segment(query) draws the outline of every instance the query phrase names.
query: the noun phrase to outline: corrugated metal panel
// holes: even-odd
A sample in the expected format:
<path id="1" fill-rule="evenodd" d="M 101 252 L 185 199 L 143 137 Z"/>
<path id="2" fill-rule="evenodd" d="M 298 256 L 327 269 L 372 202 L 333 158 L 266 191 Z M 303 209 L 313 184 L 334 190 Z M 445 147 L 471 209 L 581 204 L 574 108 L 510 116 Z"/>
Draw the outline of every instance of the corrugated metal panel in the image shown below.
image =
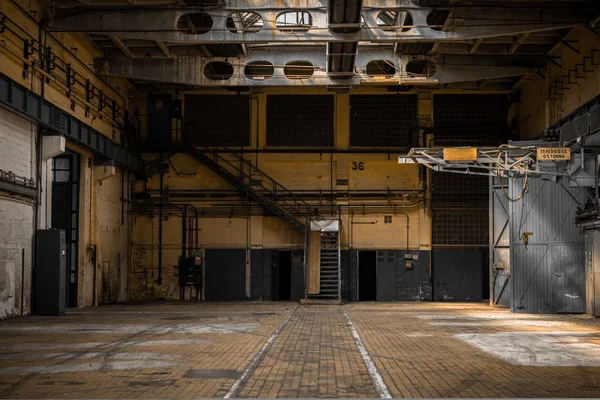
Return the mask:
<path id="1" fill-rule="evenodd" d="M 492 283 L 491 302 L 494 305 L 510 307 L 512 299 L 512 282 L 510 279 L 510 233 L 509 202 L 502 192 L 498 178 L 491 178 L 491 190 L 490 207 L 491 211 L 490 224 L 491 231 L 490 238 L 491 243 L 490 248 L 490 266 Z M 506 188 L 508 188 L 508 179 L 504 178 L 503 183 Z"/>
<path id="2" fill-rule="evenodd" d="M 373 147 L 377 146 L 410 147 L 417 145 L 418 135 L 417 95 L 350 95 L 350 146 L 366 146 Z"/>
<path id="3" fill-rule="evenodd" d="M 582 203 L 587 199 L 584 190 L 569 188 L 568 183 L 564 183 L 562 188 L 556 183 L 534 179 L 530 179 L 527 192 L 522 200 L 510 204 L 511 254 L 511 277 L 513 281 L 513 311 L 518 312 L 545 313 L 555 313 L 559 312 L 580 313 L 585 312 L 585 286 L 584 235 L 573 222 L 577 205 L 573 197 Z M 509 193 L 513 199 L 521 193 L 523 183 L 519 178 L 510 181 Z M 527 245 L 522 241 L 525 232 L 532 232 Z"/>

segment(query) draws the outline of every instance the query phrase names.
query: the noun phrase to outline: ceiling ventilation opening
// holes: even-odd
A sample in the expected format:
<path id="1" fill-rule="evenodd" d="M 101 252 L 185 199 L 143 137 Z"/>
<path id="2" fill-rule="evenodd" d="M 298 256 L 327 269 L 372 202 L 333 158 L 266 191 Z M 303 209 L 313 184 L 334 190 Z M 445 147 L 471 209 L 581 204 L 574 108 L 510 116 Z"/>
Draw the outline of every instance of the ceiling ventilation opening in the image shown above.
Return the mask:
<path id="1" fill-rule="evenodd" d="M 386 77 L 390 77 L 394 76 L 396 72 L 396 68 L 392 61 L 383 59 L 379 59 L 377 60 L 373 60 L 368 63 L 366 67 L 366 72 L 368 76 L 377 78 Z"/>
<path id="2" fill-rule="evenodd" d="M 329 25 L 329 29 L 334 32 L 341 33 L 348 33 L 357 32 L 361 29 L 362 15 L 361 16 L 362 1 L 358 0 L 328 0 Z"/>
<path id="3" fill-rule="evenodd" d="M 198 12 L 182 15 L 177 22 L 177 28 L 184 33 L 189 34 L 204 34 L 210 31 L 213 25 L 213 19 L 208 13 L 204 12 Z"/>
<path id="4" fill-rule="evenodd" d="M 398 31 L 405 32 L 409 30 L 413 27 L 413 21 L 412 17 L 410 13 L 404 10 L 393 10 L 391 11 L 383 11 L 378 15 L 377 19 L 377 23 L 380 29 L 384 31 Z"/>
<path id="5" fill-rule="evenodd" d="M 255 80 L 264 80 L 269 78 L 273 76 L 274 72 L 274 65 L 267 61 L 255 61 L 247 64 L 244 70 L 244 74 L 247 78 Z"/>
<path id="6" fill-rule="evenodd" d="M 264 25 L 264 21 L 261 15 L 255 12 L 233 12 L 227 17 L 226 22 L 226 27 L 230 32 L 235 33 L 248 33 L 257 32 L 261 30 Z"/>
<path id="7" fill-rule="evenodd" d="M 409 62 L 406 66 L 406 72 L 408 77 L 417 78 L 429 78 L 436 74 L 436 65 L 426 60 L 414 60 Z"/>
<path id="8" fill-rule="evenodd" d="M 439 11 L 433 11 L 428 14 L 426 21 L 428 25 L 432 30 L 439 31 L 443 30 L 447 22 L 447 20 L 450 14 L 450 10 L 443 10 Z"/>
<path id="9" fill-rule="evenodd" d="M 356 55 L 358 43 L 354 42 L 330 42 L 328 45 L 327 55 L 328 53 L 328 74 L 331 76 L 344 77 L 348 78 L 353 76 Z"/>
<path id="10" fill-rule="evenodd" d="M 314 72 L 314 68 L 313 64 L 308 61 L 292 61 L 287 63 L 284 67 L 284 74 L 287 78 L 292 79 L 306 79 L 311 77 Z"/>
<path id="11" fill-rule="evenodd" d="M 207 63 L 204 69 L 204 74 L 207 79 L 212 80 L 226 80 L 231 78 L 234 72 L 234 68 L 230 63 L 222 61 L 215 61 Z"/>
<path id="12" fill-rule="evenodd" d="M 288 11 L 279 14 L 276 18 L 275 25 L 277 29 L 283 32 L 292 32 L 307 31 L 311 28 L 313 23 L 313 19 L 311 14 L 305 11 Z"/>

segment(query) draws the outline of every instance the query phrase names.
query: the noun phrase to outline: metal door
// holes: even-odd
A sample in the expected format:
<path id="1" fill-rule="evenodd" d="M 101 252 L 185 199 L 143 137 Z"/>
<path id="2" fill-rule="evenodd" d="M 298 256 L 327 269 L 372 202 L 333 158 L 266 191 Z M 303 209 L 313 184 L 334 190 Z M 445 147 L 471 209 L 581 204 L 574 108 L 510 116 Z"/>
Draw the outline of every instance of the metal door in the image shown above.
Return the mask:
<path id="1" fill-rule="evenodd" d="M 291 277 L 292 281 L 291 286 L 291 301 L 298 301 L 305 297 L 305 286 L 304 263 L 304 250 L 292 250 Z"/>
<path id="2" fill-rule="evenodd" d="M 172 95 L 168 94 L 149 94 L 148 99 L 147 136 L 147 142 L 153 144 L 163 144 L 171 142 L 172 119 L 170 110 L 172 102 Z"/>
<path id="3" fill-rule="evenodd" d="M 52 221 L 51 225 L 53 229 L 60 229 L 65 231 L 66 245 L 66 289 L 65 298 L 67 307 L 77 307 L 78 255 L 79 189 L 79 155 L 66 150 L 66 152 L 54 158 L 52 164 L 53 177 L 52 186 Z"/>
<path id="4" fill-rule="evenodd" d="M 493 177 L 490 181 L 491 192 L 490 199 L 490 208 L 491 212 L 490 227 L 490 305 L 495 306 L 497 305 L 510 307 L 512 297 L 512 284 L 510 280 L 510 232 L 509 209 L 509 202 L 503 191 L 502 187 L 508 190 L 508 178 L 502 178 L 502 186 L 499 178 Z"/>
<path id="5" fill-rule="evenodd" d="M 393 301 L 397 300 L 397 282 L 396 251 L 377 251 L 377 301 Z"/>
<path id="6" fill-rule="evenodd" d="M 584 235 L 574 223 L 576 207 L 586 201 L 585 189 L 568 187 L 566 182 L 559 183 L 537 179 L 529 179 L 527 191 L 521 200 L 510 203 L 511 275 L 513 290 L 512 310 L 516 312 L 543 313 L 583 313 L 585 309 L 585 280 Z M 520 179 L 511 179 L 509 191 L 510 198 L 516 198 L 521 194 L 524 182 Z"/>
<path id="7" fill-rule="evenodd" d="M 205 249 L 205 299 L 208 301 L 235 301 L 246 300 L 246 249 Z"/>

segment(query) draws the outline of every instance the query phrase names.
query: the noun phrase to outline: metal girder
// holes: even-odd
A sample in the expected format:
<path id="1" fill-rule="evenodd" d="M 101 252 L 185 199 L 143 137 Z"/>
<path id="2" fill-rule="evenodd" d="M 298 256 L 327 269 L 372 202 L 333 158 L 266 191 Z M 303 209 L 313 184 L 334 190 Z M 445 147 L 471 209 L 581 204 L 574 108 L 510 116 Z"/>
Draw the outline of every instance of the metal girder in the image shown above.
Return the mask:
<path id="1" fill-rule="evenodd" d="M 397 55 L 390 49 L 363 46 L 358 52 L 356 59 L 356 66 L 359 72 L 348 79 L 339 79 L 327 75 L 326 61 L 327 57 L 324 49 L 311 47 L 294 47 L 291 51 L 287 49 L 265 49 L 249 51 L 247 55 L 236 58 L 219 58 L 187 57 L 167 59 L 113 59 L 97 64 L 106 70 L 97 71 L 112 76 L 117 76 L 134 79 L 182 84 L 194 86 L 241 86 L 340 85 L 344 86 L 364 84 L 395 85 L 399 84 L 424 85 L 464 82 L 524 75 L 534 71 L 531 58 L 515 57 L 511 58 L 490 56 L 485 58 L 469 56 L 436 56 L 425 59 L 435 65 L 435 72 L 431 77 L 407 74 L 406 68 L 409 63 L 419 59 L 414 57 Z M 394 63 L 397 72 L 392 76 L 368 76 L 365 71 L 369 61 L 383 59 Z M 227 79 L 211 80 L 204 75 L 205 67 L 212 62 L 227 62 L 230 66 L 231 77 Z M 267 63 L 267 67 L 273 66 L 272 76 L 253 79 L 245 76 L 245 66 L 259 61 Z M 301 68 L 314 67 L 314 72 L 312 76 L 300 79 L 290 79 L 284 73 L 285 64 L 293 65 L 299 61 L 303 62 Z"/>
<path id="2" fill-rule="evenodd" d="M 125 56 L 129 58 L 133 58 L 133 54 L 131 51 L 120 38 L 113 36 L 110 37 L 111 40 L 115 45 Z"/>
<path id="3" fill-rule="evenodd" d="M 476 155 L 476 159 L 461 161 L 449 161 L 444 159 L 444 152 L 449 149 L 439 148 L 414 148 L 405 156 L 398 156 L 398 164 L 420 164 L 439 172 L 449 172 L 473 175 L 519 177 L 527 175 L 542 177 L 570 176 L 564 168 L 557 168 L 556 162 L 550 161 L 540 162 L 537 158 L 536 153 L 538 146 L 529 146 L 523 147 L 506 145 L 499 147 L 493 147 L 471 148 Z M 539 147 L 551 147 L 550 142 L 540 142 Z M 450 148 L 449 150 L 461 149 L 466 150 L 468 148 Z"/>
<path id="4" fill-rule="evenodd" d="M 166 58 L 171 57 L 171 52 L 164 42 L 160 41 L 156 41 L 155 43 L 160 49 Z"/>
<path id="5" fill-rule="evenodd" d="M 595 155 L 585 154 L 583 147 L 569 147 L 570 160 L 563 159 L 551 160 L 538 158 L 538 151 L 545 148 L 563 151 L 566 148 L 557 148 L 558 143 L 543 141 L 531 141 L 529 142 L 513 142 L 509 145 L 504 145 L 497 147 L 467 148 L 463 147 L 447 148 L 412 148 L 407 155 L 398 157 L 398 164 L 421 164 L 434 171 L 497 177 L 521 178 L 526 177 L 539 178 L 554 181 L 567 178 L 571 187 L 592 187 L 596 185 L 596 174 L 597 168 Z M 445 157 L 447 151 L 459 157 Z M 461 161 L 462 155 L 468 155 Z"/>
<path id="6" fill-rule="evenodd" d="M 328 10 L 320 0 L 302 0 L 292 3 L 273 0 L 269 2 L 255 2 L 262 5 L 252 7 L 253 2 L 229 2 L 227 7 L 201 10 L 189 9 L 97 10 L 55 18 L 46 24 L 49 30 L 101 34 L 128 38 L 183 43 L 255 43 L 334 41 L 353 42 L 445 42 L 473 40 L 478 38 L 511 35 L 515 36 L 525 33 L 568 28 L 589 22 L 589 11 L 583 7 L 572 8 L 568 10 L 552 9 L 543 10 L 529 9 L 465 8 L 450 8 L 452 16 L 447 30 L 433 30 L 426 20 L 431 12 L 443 10 L 426 7 L 415 7 L 409 0 L 395 1 L 366 1 L 362 13 L 364 20 L 359 31 L 346 33 L 332 31 L 328 23 Z M 263 26 L 259 31 L 247 32 L 236 32 L 226 25 L 227 18 L 235 11 L 254 11 L 263 18 Z M 408 29 L 380 29 L 377 22 L 380 11 L 406 9 L 412 17 L 413 25 Z M 303 11 L 309 12 L 312 17 L 312 27 L 306 31 L 299 29 L 281 29 L 276 26 L 277 17 L 284 11 L 292 12 Z M 205 33 L 187 33 L 178 28 L 178 20 L 201 12 L 205 13 L 212 18 L 212 27 Z M 245 3 L 243 8 L 236 7 L 237 3 Z M 295 3 L 306 4 L 300 7 Z"/>
<path id="7" fill-rule="evenodd" d="M 508 51 L 509 54 L 514 54 L 515 52 L 522 43 L 524 42 L 528 35 L 528 33 L 523 33 L 514 39 L 514 41 L 511 45 Z"/>
<path id="8" fill-rule="evenodd" d="M 474 43 L 469 47 L 468 52 L 470 54 L 474 54 L 482 43 L 484 39 L 480 38 L 478 39 L 476 39 Z"/>

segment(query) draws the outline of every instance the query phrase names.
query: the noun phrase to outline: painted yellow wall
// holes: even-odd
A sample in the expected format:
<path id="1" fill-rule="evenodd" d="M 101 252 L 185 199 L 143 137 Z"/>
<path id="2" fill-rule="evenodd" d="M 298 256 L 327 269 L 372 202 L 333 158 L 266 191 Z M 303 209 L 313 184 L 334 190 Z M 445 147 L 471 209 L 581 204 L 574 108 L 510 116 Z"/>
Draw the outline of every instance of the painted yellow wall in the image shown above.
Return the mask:
<path id="1" fill-rule="evenodd" d="M 40 41 L 59 58 L 70 64 L 80 80 L 88 80 L 108 96 L 117 100 L 123 108 L 127 108 L 127 97 L 133 86 L 123 79 L 110 79 L 106 82 L 87 68 L 93 68 L 94 58 L 101 55 L 83 36 L 56 32 L 53 37 L 40 29 L 39 22 L 43 9 L 34 1 L 0 1 L 0 13 L 5 16 L 7 29 L 0 34 L 0 73 L 4 74 L 113 140 L 119 141 L 117 124 L 124 122 L 122 115 L 117 122 L 91 107 L 87 116 L 85 111 L 86 103 L 74 94 L 68 97 L 64 84 L 65 74 L 57 69 L 53 70 L 50 75 L 41 74 L 39 66 L 31 63 L 40 61 L 37 50 L 27 61 L 23 57 L 23 37 L 34 41 L 34 47 L 39 48 Z M 129 261 L 130 218 L 126 213 L 122 224 L 121 217 L 121 168 L 115 168 L 115 174 L 99 182 L 98 178 L 105 174 L 102 167 L 94 166 L 92 154 L 73 143 L 67 141 L 67 148 L 81 155 L 79 206 L 78 304 L 82 306 L 127 300 L 127 276 Z M 96 264 L 92 260 L 91 245 L 96 245 Z M 43 207 L 50 196 L 45 196 Z M 24 62 L 30 67 L 25 71 Z M 51 227 L 40 224 L 40 228 Z"/>
<path id="2" fill-rule="evenodd" d="M 591 56 L 593 49 L 600 50 L 600 36 L 594 34 L 585 27 L 577 27 L 565 37 L 563 41 L 575 41 L 570 44 L 579 51 L 579 55 L 564 44 L 558 44 L 550 53 L 561 66 L 561 69 L 550 62 L 544 78 L 538 75 L 531 75 L 524 78 L 518 87 L 521 92 L 521 102 L 517 108 L 521 138 L 525 139 L 532 138 L 538 135 L 547 127 L 552 125 L 573 111 L 600 94 L 600 65 L 592 66 L 588 60 L 587 67 L 591 72 L 584 72 L 581 67 L 577 67 L 580 78 L 576 78 L 574 73 L 571 73 L 571 80 L 570 89 L 555 91 L 555 81 L 562 79 L 567 85 L 567 78 L 560 78 L 567 75 L 568 71 L 576 68 L 575 64 L 582 64 L 585 56 Z M 594 52 L 594 63 L 600 64 L 600 52 Z"/>
<path id="3" fill-rule="evenodd" d="M 109 113 L 100 113 L 92 106 L 86 116 L 86 105 L 83 93 L 79 96 L 74 93 L 67 97 L 64 83 L 66 79 L 65 73 L 56 68 L 48 75 L 43 75 L 39 66 L 40 57 L 38 49 L 27 59 L 23 59 L 23 38 L 34 42 L 33 47 L 39 49 L 40 42 L 45 46 L 51 48 L 52 53 L 59 59 L 70 64 L 77 75 L 77 79 L 83 82 L 87 79 L 107 96 L 115 100 L 125 111 L 128 107 L 127 98 L 134 87 L 124 79 L 110 78 L 105 81 L 99 76 L 92 73 L 94 59 L 101 55 L 81 34 L 57 33 L 50 34 L 40 28 L 39 21 L 44 10 L 34 1 L 14 3 L 10 0 L 0 1 L 0 11 L 7 19 L 5 23 L 7 28 L 0 36 L 2 43 L 0 47 L 0 72 L 24 86 L 114 140 L 119 141 L 117 125 L 124 122 L 122 115 L 116 122 Z M 24 63 L 29 66 L 26 72 L 24 68 Z M 71 108 L 74 101 L 74 109 Z"/>
<path id="4" fill-rule="evenodd" d="M 424 205 L 424 199 L 428 197 L 426 181 L 427 174 L 421 174 L 417 166 L 399 165 L 397 161 L 399 150 L 381 148 L 376 150 L 389 150 L 390 154 L 350 152 L 349 142 L 350 111 L 348 94 L 335 94 L 335 150 L 349 150 L 348 152 L 277 152 L 276 148 L 268 152 L 251 153 L 253 149 L 269 149 L 266 145 L 266 94 L 327 94 L 323 88 L 265 88 L 250 96 L 256 100 L 251 102 L 251 145 L 244 150 L 249 160 L 277 181 L 292 191 L 322 191 L 325 197 L 330 190 L 406 191 L 423 199 L 420 203 L 414 198 L 340 198 L 333 205 L 334 214 L 338 205 L 368 206 L 374 204 L 396 208 L 395 212 L 362 215 L 359 211 L 352 215 L 345 212 L 341 215 L 342 227 L 341 243 L 343 249 L 396 249 L 427 250 L 431 248 L 431 213 Z M 220 218 L 210 217 L 210 207 L 222 203 L 239 203 L 244 199 L 234 197 L 225 199 L 188 199 L 194 206 L 205 209 L 207 216 L 200 218 L 199 247 L 204 248 L 284 249 L 303 249 L 304 236 L 280 218 L 263 216 Z M 171 215 L 163 224 L 163 285 L 155 285 L 158 269 L 158 214 L 155 208 L 154 216 L 135 216 L 132 255 L 131 294 L 137 298 L 178 298 L 179 294 L 176 276 L 172 272 L 181 253 L 181 218 Z M 176 154 L 170 159 L 169 172 L 163 176 L 163 190 L 234 190 L 234 187 L 186 154 Z M 432 119 L 431 92 L 415 93 L 419 95 L 419 117 L 426 126 Z M 160 190 L 160 176 L 156 174 L 147 179 L 146 188 L 155 191 Z M 136 106 L 142 115 L 146 114 L 145 93 L 136 96 Z M 311 204 L 328 211 L 331 203 L 326 201 L 306 200 Z M 358 89 L 359 93 L 390 94 L 379 88 Z M 348 179 L 348 186 L 337 186 L 337 179 Z M 384 224 L 384 215 L 392 215 L 392 223 Z M 146 159 L 153 159 L 157 154 L 145 154 Z M 364 169 L 352 168 L 361 162 Z M 142 185 L 137 185 L 138 192 L 144 189 Z M 406 211 L 406 207 L 417 203 L 417 207 L 411 207 Z M 209 93 L 226 94 L 216 90 Z M 224 156 L 237 165 L 233 158 Z M 409 221 L 407 242 L 407 216 Z"/>

